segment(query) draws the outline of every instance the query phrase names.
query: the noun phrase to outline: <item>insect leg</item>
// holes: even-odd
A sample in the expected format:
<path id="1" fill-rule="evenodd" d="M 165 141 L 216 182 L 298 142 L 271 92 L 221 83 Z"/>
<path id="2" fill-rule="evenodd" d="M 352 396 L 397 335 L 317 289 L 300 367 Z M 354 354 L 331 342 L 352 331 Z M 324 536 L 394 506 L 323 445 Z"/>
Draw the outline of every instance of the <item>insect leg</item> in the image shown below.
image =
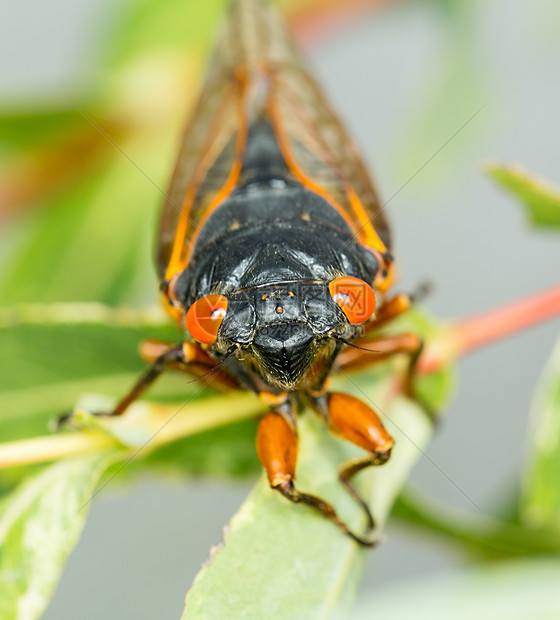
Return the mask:
<path id="1" fill-rule="evenodd" d="M 424 284 L 419 287 L 417 291 L 411 294 L 401 293 L 397 294 L 393 297 L 385 301 L 379 308 L 373 320 L 366 325 L 367 330 L 376 329 L 388 322 L 404 313 L 410 308 L 413 303 L 416 303 L 427 295 L 430 289 L 430 284 Z"/>
<path id="2" fill-rule="evenodd" d="M 320 512 L 326 518 L 334 522 L 339 529 L 363 546 L 373 546 L 378 541 L 355 534 L 341 521 L 333 507 L 328 503 L 320 498 L 310 494 L 300 492 L 294 485 L 295 473 L 297 458 L 297 432 L 291 411 L 287 412 L 285 408 L 273 410 L 264 416 L 259 425 L 257 436 L 257 454 L 266 472 L 271 487 L 292 502 L 305 504 Z"/>
<path id="3" fill-rule="evenodd" d="M 140 346 L 140 355 L 145 362 L 149 363 L 153 363 L 163 354 L 176 346 L 171 343 L 153 339 L 149 339 L 142 342 Z M 184 359 L 187 363 L 198 363 L 210 367 L 216 364 L 215 360 L 208 355 L 199 345 L 187 342 L 182 344 L 183 350 L 183 355 Z M 184 369 L 184 360 L 177 367 L 179 369 Z"/>
<path id="4" fill-rule="evenodd" d="M 203 375 L 207 375 L 213 389 L 223 390 L 238 389 L 239 384 L 223 365 L 218 373 L 211 373 L 212 369 L 217 367 L 217 362 L 211 357 L 196 343 L 184 342 L 182 346 L 183 348 L 183 360 L 175 364 L 171 364 L 171 367 L 176 370 L 183 371 L 195 377 L 199 378 Z M 147 363 L 154 363 L 158 357 L 170 349 L 174 345 L 154 339 L 155 340 L 146 340 L 141 343 L 140 350 L 140 355 Z"/>
<path id="5" fill-rule="evenodd" d="M 185 360 L 182 345 L 177 345 L 160 354 L 157 358 L 140 377 L 128 393 L 117 404 L 113 410 L 105 415 L 115 416 L 122 415 L 131 403 L 138 399 L 166 369 L 174 364 L 185 363 Z"/>
<path id="6" fill-rule="evenodd" d="M 404 313 L 410 308 L 412 301 L 410 296 L 404 293 L 400 293 L 386 301 L 381 305 L 372 321 L 366 325 L 366 329 L 376 329 L 391 320 L 399 316 Z"/>
<path id="7" fill-rule="evenodd" d="M 416 392 L 414 382 L 418 361 L 423 350 L 423 341 L 418 335 L 410 333 L 390 335 L 384 337 L 356 340 L 360 347 L 367 347 L 371 352 L 347 347 L 340 353 L 337 359 L 337 366 L 344 371 L 367 367 L 398 354 L 404 354 L 409 357 L 409 361 L 404 378 L 403 391 L 405 395 L 417 401 L 432 424 L 436 427 L 439 421 L 438 413 Z"/>
<path id="8" fill-rule="evenodd" d="M 353 342 L 360 347 L 366 347 L 377 354 L 374 356 L 358 349 L 352 349 L 348 346 L 338 357 L 338 366 L 344 370 L 351 370 L 369 366 L 397 354 L 407 354 L 410 359 L 405 380 L 404 392 L 408 395 L 415 398 L 413 381 L 417 363 L 423 349 L 423 341 L 415 334 L 408 333 L 390 336 L 380 337 L 375 335 L 376 330 L 408 310 L 415 299 L 422 296 L 426 293 L 427 286 L 425 284 L 416 295 L 408 295 L 404 293 L 400 293 L 388 300 L 380 307 L 374 320 L 367 324 L 365 335 L 357 339 Z M 434 418 L 433 413 L 428 411 L 429 417 Z"/>
<path id="9" fill-rule="evenodd" d="M 162 373 L 167 368 L 172 365 L 185 362 L 182 343 L 167 349 L 165 352 L 161 353 L 151 365 L 140 377 L 131 389 L 117 404 L 112 411 L 106 412 L 95 412 L 94 415 L 105 416 L 115 416 L 122 415 L 131 403 L 140 397 L 146 390 Z M 70 411 L 62 414 L 57 418 L 55 427 L 59 428 L 71 418 L 74 412 Z"/>
<path id="10" fill-rule="evenodd" d="M 364 511 L 368 520 L 367 533 L 375 528 L 374 520 L 368 505 L 350 481 L 359 472 L 367 467 L 382 465 L 389 459 L 394 440 L 384 427 L 375 411 L 360 400 L 350 395 L 336 392 L 330 392 L 317 395 L 309 394 L 310 401 L 315 410 L 322 416 L 332 432 L 369 452 L 370 456 L 351 460 L 340 469 L 339 476 L 342 483 L 351 495 Z"/>
<path id="11" fill-rule="evenodd" d="M 413 381 L 417 363 L 423 348 L 423 341 L 418 335 L 411 333 L 403 333 L 405 334 L 390 335 L 374 338 L 362 338 L 355 341 L 360 347 L 369 349 L 370 351 L 347 347 L 340 353 L 337 359 L 337 365 L 343 370 L 353 370 L 369 366 L 387 359 L 398 354 L 404 354 L 410 357 L 406 375 L 404 390 L 407 395 L 414 397 Z"/>

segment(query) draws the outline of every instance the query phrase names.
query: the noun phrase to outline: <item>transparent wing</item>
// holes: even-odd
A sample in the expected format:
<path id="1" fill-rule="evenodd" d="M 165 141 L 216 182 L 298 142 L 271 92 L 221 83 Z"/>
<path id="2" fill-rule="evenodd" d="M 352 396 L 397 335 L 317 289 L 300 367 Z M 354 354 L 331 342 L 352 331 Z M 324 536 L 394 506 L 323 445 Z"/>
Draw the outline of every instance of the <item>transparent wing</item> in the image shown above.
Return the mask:
<path id="1" fill-rule="evenodd" d="M 157 267 L 161 279 L 169 279 L 172 275 L 186 266 L 186 259 L 191 240 L 197 229 L 207 207 L 227 184 L 238 158 L 238 145 L 244 131 L 239 119 L 242 85 L 228 66 L 218 62 L 222 58 L 216 57 L 194 114 L 184 134 L 178 158 L 161 215 L 157 254 Z"/>
<path id="2" fill-rule="evenodd" d="M 276 26 L 278 36 L 270 38 L 277 48 L 269 53 L 270 65 L 269 113 L 285 158 L 291 169 L 303 182 L 321 189 L 326 194 L 333 198 L 352 223 L 357 237 L 360 241 L 382 251 L 388 250 L 390 245 L 390 230 L 375 188 L 356 146 L 337 115 L 327 101 L 320 87 L 305 67 L 286 34 L 280 34 L 281 25 L 279 21 Z"/>
<path id="3" fill-rule="evenodd" d="M 303 184 L 320 193 L 343 214 L 360 241 L 381 251 L 390 248 L 389 230 L 373 185 L 358 152 L 335 113 L 330 108 L 317 84 L 304 67 L 293 47 L 281 17 L 273 7 L 259 0 L 234 0 L 214 53 L 199 102 L 185 133 L 161 217 L 157 261 L 160 278 L 167 279 L 186 267 L 197 231 L 207 217 L 233 189 L 239 177 L 249 127 L 253 119 L 268 115 L 285 160 L 293 173 Z"/>

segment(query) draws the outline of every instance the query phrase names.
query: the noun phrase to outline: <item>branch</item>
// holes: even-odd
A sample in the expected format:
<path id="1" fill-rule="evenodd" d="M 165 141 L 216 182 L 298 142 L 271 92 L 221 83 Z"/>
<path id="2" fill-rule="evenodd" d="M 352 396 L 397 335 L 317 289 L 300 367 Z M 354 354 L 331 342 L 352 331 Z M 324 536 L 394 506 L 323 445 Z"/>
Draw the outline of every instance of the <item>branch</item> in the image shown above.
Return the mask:
<path id="1" fill-rule="evenodd" d="M 449 327 L 442 330 L 440 334 L 429 343 L 426 350 L 419 363 L 419 372 L 423 374 L 429 374 L 464 355 L 496 341 L 515 334 L 546 321 L 560 316 L 560 286 L 555 286 L 540 293 L 528 296 L 516 302 L 511 303 L 470 318 L 456 322 Z"/>
<path id="2" fill-rule="evenodd" d="M 97 418 L 83 412 L 77 412 L 77 420 L 91 427 L 67 434 L 51 435 L 0 444 L 0 468 L 50 461 L 73 455 L 96 451 L 111 446 L 119 446 L 138 451 L 148 452 L 181 438 L 259 415 L 263 412 L 263 405 L 249 393 L 238 393 L 218 396 L 202 399 L 192 403 L 176 404 L 166 404 L 143 401 L 134 402 L 127 411 L 127 415 L 116 418 Z"/>
<path id="3" fill-rule="evenodd" d="M 400 494 L 391 514 L 407 524 L 412 523 L 433 534 L 437 534 L 440 540 L 442 536 L 451 542 L 463 544 L 471 553 L 475 550 L 493 558 L 560 553 L 560 538 L 557 529 L 531 528 L 518 523 L 503 522 L 491 517 L 475 514 L 466 514 L 459 511 L 453 511 L 434 502 L 432 498 L 426 498 L 414 491 L 406 490 Z"/>

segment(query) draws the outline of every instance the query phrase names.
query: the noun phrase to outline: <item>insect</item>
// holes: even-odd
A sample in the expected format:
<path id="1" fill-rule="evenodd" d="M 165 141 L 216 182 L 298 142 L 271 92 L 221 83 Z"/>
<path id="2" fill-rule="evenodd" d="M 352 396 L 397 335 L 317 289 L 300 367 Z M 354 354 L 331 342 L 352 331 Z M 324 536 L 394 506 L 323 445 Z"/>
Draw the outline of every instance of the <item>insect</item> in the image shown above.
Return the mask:
<path id="1" fill-rule="evenodd" d="M 109 415 L 121 415 L 168 366 L 206 374 L 210 385 L 251 390 L 270 408 L 257 429 L 256 448 L 272 488 L 291 501 L 312 506 L 360 544 L 371 546 L 374 523 L 369 509 L 352 484 L 352 477 L 364 468 L 387 462 L 394 442 L 373 409 L 353 396 L 328 391 L 328 379 L 335 362 L 343 370 L 365 365 L 398 353 L 410 355 L 408 385 L 422 345 L 418 337 L 411 334 L 376 336 L 377 329 L 410 307 L 406 294 L 388 295 L 395 276 L 390 234 L 377 194 L 356 148 L 301 61 L 275 8 L 260 0 L 233 0 L 210 64 L 200 99 L 186 132 L 161 215 L 157 264 L 164 306 L 185 333 L 185 341 L 177 345 L 151 347 L 149 368 Z M 367 514 L 368 526 L 363 534 L 352 532 L 325 500 L 300 491 L 294 483 L 297 454 L 297 413 L 305 403 L 316 411 L 334 433 L 366 450 L 368 455 L 341 468 L 340 479 Z"/>

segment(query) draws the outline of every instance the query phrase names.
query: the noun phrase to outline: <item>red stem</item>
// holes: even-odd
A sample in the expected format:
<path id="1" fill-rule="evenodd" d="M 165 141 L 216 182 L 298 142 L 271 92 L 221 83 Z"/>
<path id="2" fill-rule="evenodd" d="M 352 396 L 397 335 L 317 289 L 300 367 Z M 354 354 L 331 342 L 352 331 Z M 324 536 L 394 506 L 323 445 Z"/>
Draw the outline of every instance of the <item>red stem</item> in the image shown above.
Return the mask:
<path id="1" fill-rule="evenodd" d="M 455 323 L 443 333 L 441 337 L 428 347 L 419 364 L 419 371 L 425 375 L 438 369 L 442 364 L 502 338 L 509 336 L 549 319 L 560 316 L 560 284 L 542 292 L 473 317 Z"/>
<path id="2" fill-rule="evenodd" d="M 393 3 L 398 0 L 322 0 L 318 2 L 309 2 L 302 5 L 295 4 L 287 9 L 288 17 L 292 31 L 300 46 L 308 49 L 320 39 L 326 37 L 348 25 L 361 19 L 374 10 Z"/>

